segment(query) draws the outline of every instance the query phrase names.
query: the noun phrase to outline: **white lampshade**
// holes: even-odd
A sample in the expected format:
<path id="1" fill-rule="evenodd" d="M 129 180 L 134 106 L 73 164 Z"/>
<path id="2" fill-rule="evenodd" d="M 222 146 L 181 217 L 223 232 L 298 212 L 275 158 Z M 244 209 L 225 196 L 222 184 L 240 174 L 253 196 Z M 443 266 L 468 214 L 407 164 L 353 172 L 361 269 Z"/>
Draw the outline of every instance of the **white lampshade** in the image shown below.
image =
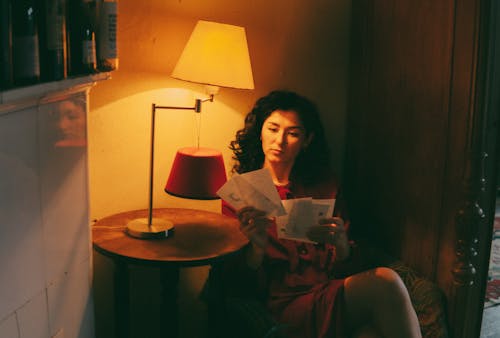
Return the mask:
<path id="1" fill-rule="evenodd" d="M 200 20 L 196 25 L 172 73 L 172 77 L 179 79 L 209 85 L 245 89 L 253 89 L 254 85 L 252 72 L 245 31 L 243 27 Z"/>

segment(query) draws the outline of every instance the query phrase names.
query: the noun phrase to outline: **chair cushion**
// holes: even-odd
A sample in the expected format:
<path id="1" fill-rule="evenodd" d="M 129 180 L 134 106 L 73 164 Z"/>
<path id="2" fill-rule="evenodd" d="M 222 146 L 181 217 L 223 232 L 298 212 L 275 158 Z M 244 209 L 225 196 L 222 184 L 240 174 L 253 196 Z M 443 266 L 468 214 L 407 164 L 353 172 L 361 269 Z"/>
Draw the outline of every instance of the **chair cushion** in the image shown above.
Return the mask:
<path id="1" fill-rule="evenodd" d="M 437 285 L 426 279 L 418 276 L 415 271 L 410 268 L 400 261 L 396 261 L 387 265 L 397 272 L 407 287 L 408 291 L 419 321 L 423 338 L 445 338 L 449 337 L 445 311 L 445 299 L 444 295 Z"/>

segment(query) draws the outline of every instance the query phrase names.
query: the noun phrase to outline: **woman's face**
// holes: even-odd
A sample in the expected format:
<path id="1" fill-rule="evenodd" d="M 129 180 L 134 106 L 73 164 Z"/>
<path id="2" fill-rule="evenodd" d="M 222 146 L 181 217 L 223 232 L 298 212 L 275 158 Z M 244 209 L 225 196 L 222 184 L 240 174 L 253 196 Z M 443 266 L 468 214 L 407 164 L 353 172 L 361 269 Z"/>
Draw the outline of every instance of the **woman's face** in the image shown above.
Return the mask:
<path id="1" fill-rule="evenodd" d="M 306 136 L 306 132 L 299 118 L 298 114 L 294 111 L 290 111 L 276 110 L 264 121 L 261 132 L 261 137 L 262 147 L 266 162 L 270 164 L 288 164 L 293 165 L 295 159 L 301 150 L 309 143 L 310 139 Z"/>
<path id="2" fill-rule="evenodd" d="M 59 129 L 61 133 L 63 138 L 67 140 L 85 140 L 86 120 L 85 111 L 79 106 L 70 100 L 66 100 L 59 104 L 59 119 L 57 123 Z"/>

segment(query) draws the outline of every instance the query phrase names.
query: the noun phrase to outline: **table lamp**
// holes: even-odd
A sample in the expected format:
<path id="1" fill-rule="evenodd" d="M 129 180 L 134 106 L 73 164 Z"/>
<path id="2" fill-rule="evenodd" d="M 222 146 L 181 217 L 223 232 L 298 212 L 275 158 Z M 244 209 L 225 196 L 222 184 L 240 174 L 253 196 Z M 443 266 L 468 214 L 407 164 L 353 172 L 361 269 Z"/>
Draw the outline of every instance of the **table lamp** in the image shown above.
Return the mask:
<path id="1" fill-rule="evenodd" d="M 197 113 L 201 112 L 202 103 L 208 101 L 212 102 L 220 86 L 225 87 L 243 89 L 254 89 L 254 84 L 245 31 L 243 27 L 200 20 L 195 27 L 172 73 L 172 77 L 206 85 L 207 92 L 210 97 L 203 99 L 196 99 L 193 107 L 160 106 L 153 103 L 151 111 L 151 128 L 148 217 L 135 219 L 128 223 L 126 229 L 127 234 L 133 237 L 144 239 L 164 238 L 170 236 L 174 229 L 173 223 L 167 219 L 153 218 L 153 189 L 155 122 L 156 109 L 168 109 L 193 110 Z M 196 147 L 181 148 L 177 151 L 165 189 L 167 193 L 182 197 L 200 199 L 217 199 L 216 191 L 226 182 L 226 174 L 221 152 L 217 150 L 199 147 L 199 143 Z"/>

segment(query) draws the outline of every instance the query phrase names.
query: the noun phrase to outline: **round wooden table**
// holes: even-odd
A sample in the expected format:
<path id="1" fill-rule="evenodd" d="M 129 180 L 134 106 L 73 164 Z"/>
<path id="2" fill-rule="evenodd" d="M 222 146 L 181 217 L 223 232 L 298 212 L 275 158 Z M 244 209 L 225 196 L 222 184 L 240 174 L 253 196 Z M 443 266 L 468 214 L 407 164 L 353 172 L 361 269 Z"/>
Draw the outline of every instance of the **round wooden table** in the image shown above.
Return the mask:
<path id="1" fill-rule="evenodd" d="M 128 265 L 133 264 L 159 267 L 161 272 L 162 286 L 162 305 L 160 310 L 165 321 L 162 325 L 164 329 L 163 336 L 176 337 L 178 325 L 177 304 L 177 292 L 180 267 L 208 265 L 221 260 L 239 250 L 248 242 L 246 238 L 239 230 L 237 220 L 220 214 L 199 210 L 175 208 L 163 208 L 153 210 L 154 217 L 168 219 L 174 223 L 175 228 L 172 237 L 161 239 L 139 239 L 131 237 L 125 233 L 126 224 L 133 219 L 147 217 L 148 209 L 131 211 L 115 214 L 99 220 L 92 226 L 92 236 L 93 246 L 96 251 L 112 259 L 115 265 L 114 278 L 115 331 L 117 337 L 129 337 L 129 284 Z"/>

